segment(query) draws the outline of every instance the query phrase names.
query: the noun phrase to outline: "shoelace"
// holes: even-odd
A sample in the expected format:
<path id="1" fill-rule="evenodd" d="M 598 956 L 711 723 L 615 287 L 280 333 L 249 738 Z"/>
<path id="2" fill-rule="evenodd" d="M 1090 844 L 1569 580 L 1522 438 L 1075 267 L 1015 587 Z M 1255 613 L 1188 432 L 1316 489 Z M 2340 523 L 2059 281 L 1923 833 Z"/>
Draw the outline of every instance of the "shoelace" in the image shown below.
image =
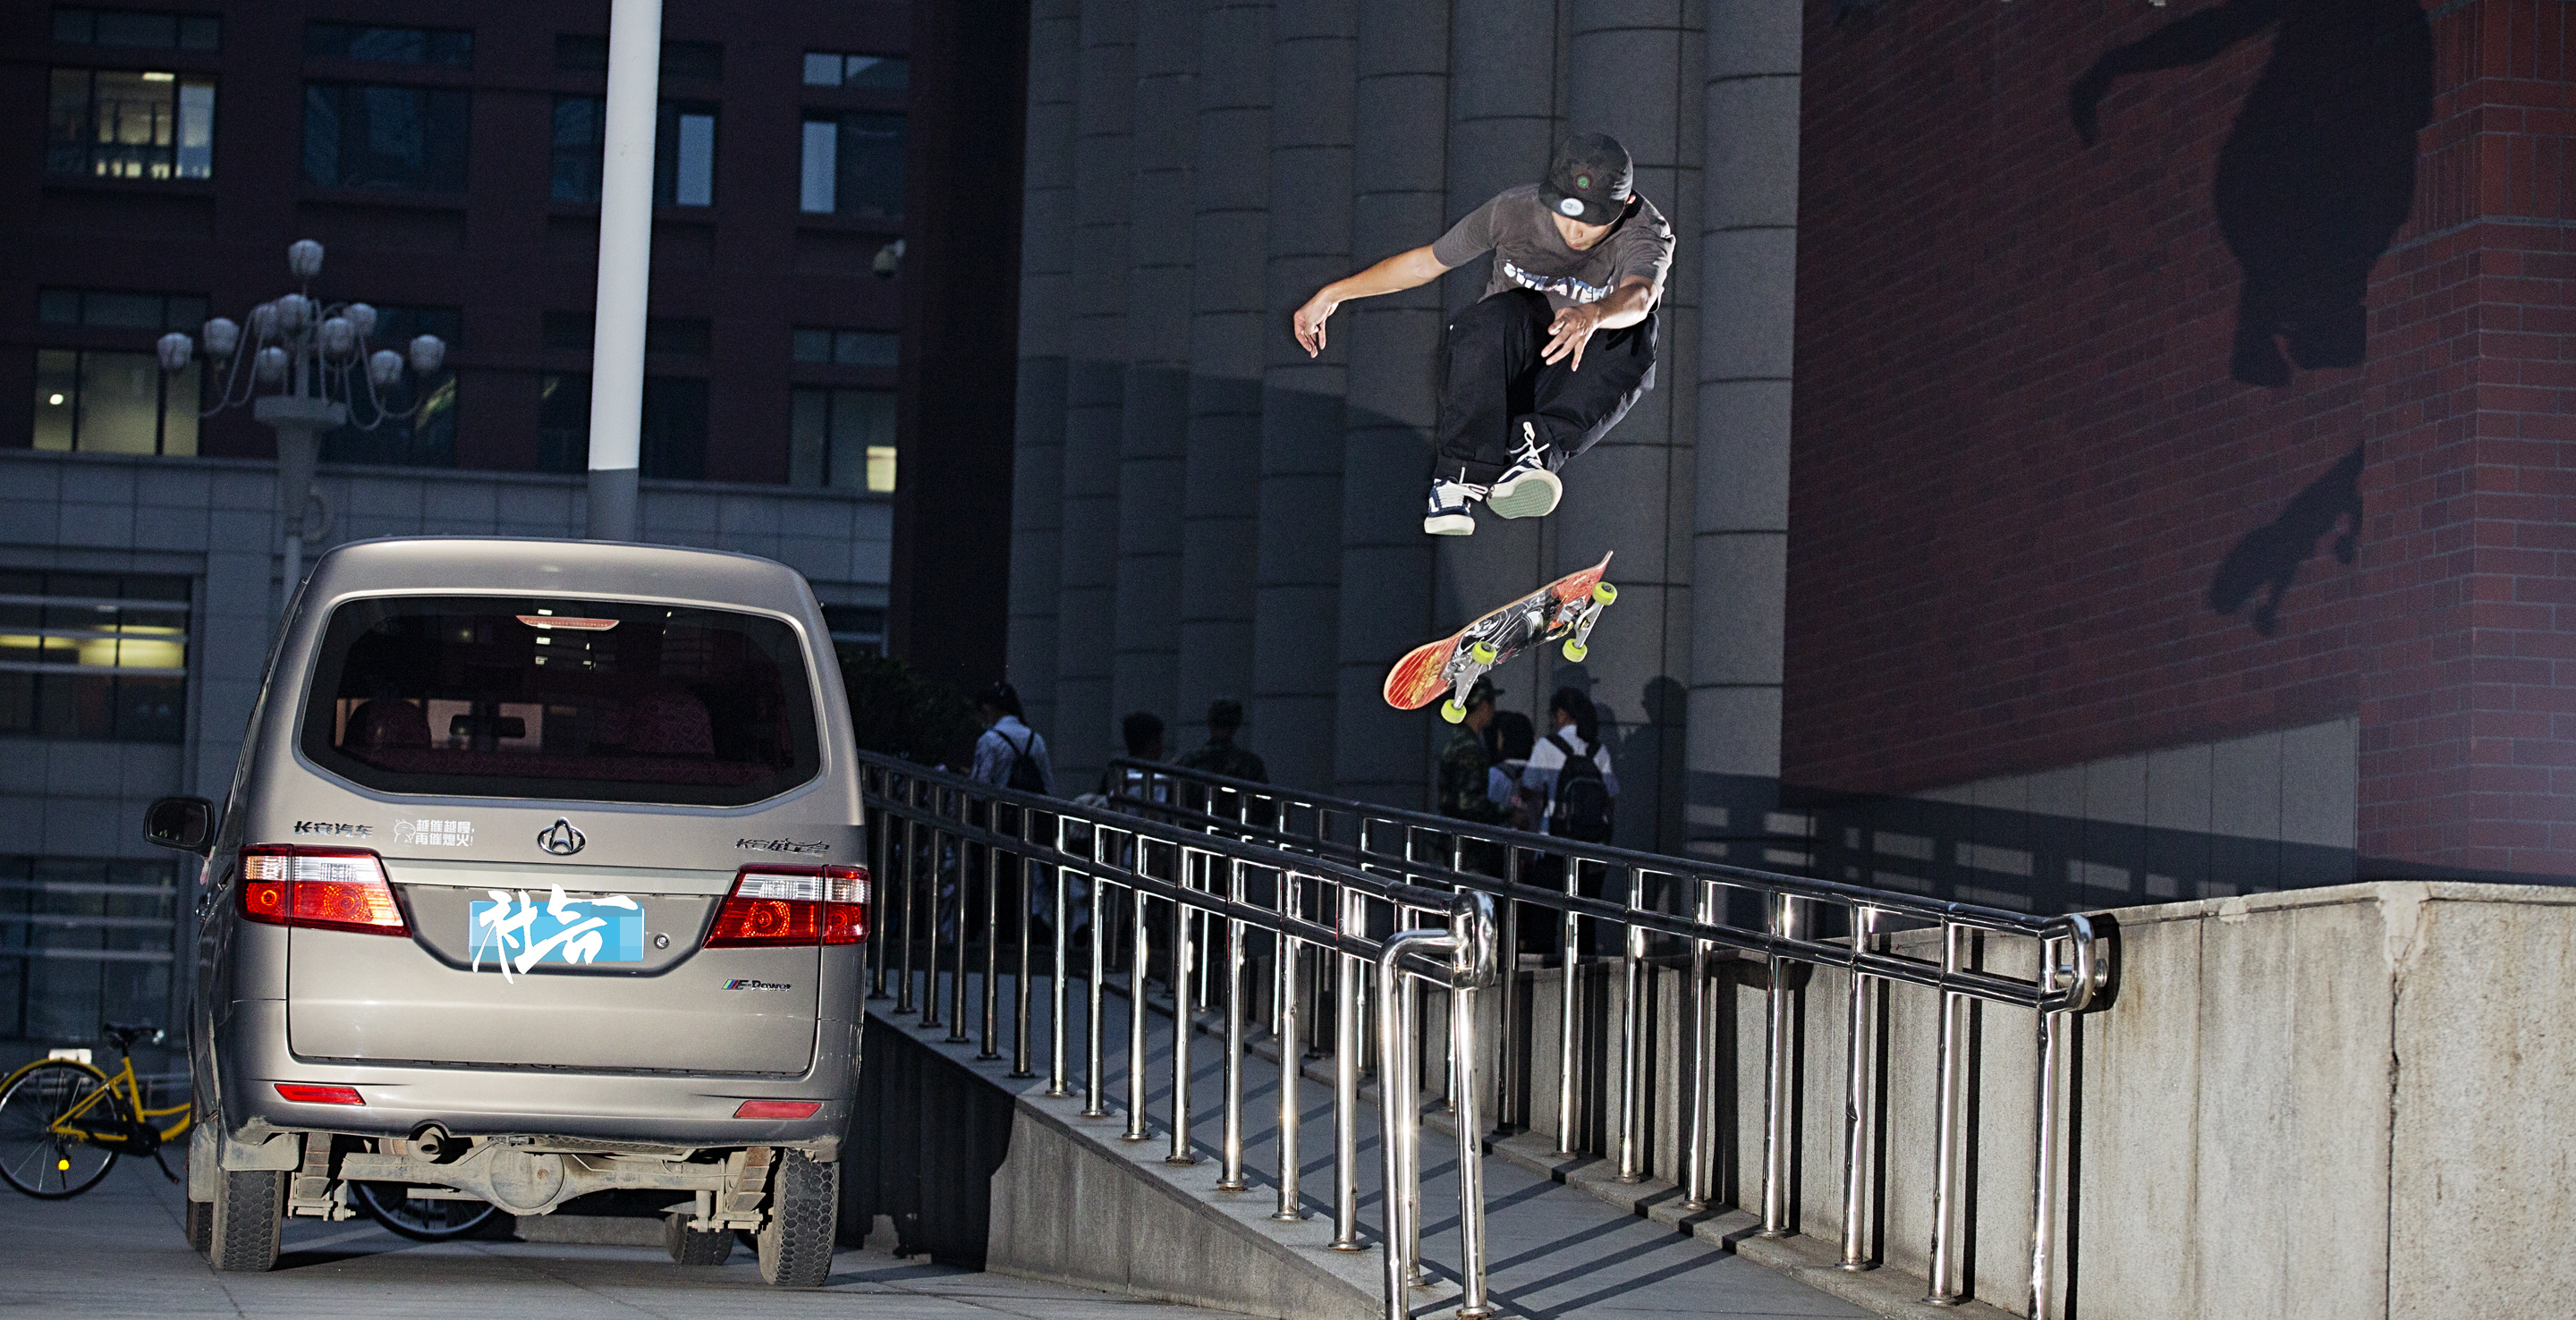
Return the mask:
<path id="1" fill-rule="evenodd" d="M 1514 453 L 1514 467 L 1524 466 L 1543 469 L 1545 465 L 1542 455 L 1548 446 L 1537 441 L 1533 430 L 1525 425 L 1524 438 Z"/>

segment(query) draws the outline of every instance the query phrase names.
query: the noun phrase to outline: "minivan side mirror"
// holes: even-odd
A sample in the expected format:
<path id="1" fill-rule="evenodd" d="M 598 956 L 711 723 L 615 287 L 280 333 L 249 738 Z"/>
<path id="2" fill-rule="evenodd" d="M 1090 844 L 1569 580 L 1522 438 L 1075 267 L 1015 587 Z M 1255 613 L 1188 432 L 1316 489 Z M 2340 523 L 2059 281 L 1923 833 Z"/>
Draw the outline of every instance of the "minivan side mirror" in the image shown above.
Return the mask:
<path id="1" fill-rule="evenodd" d="M 147 808 L 144 835 L 146 842 L 204 856 L 210 851 L 214 833 L 215 805 L 203 797 L 179 796 L 157 799 Z"/>

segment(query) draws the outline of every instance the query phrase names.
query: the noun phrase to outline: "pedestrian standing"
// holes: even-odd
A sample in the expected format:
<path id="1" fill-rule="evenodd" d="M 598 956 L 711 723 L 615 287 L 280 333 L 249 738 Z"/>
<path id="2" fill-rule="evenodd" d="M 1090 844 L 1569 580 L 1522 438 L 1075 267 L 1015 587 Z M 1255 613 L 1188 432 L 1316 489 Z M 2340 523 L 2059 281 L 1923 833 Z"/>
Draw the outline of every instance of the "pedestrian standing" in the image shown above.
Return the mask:
<path id="1" fill-rule="evenodd" d="M 1184 755 L 1177 764 L 1181 768 L 1252 782 L 1266 782 L 1266 766 L 1260 757 L 1234 742 L 1245 720 L 1242 703 L 1232 698 L 1221 698 L 1211 703 L 1207 713 L 1209 739 L 1204 745 Z"/>

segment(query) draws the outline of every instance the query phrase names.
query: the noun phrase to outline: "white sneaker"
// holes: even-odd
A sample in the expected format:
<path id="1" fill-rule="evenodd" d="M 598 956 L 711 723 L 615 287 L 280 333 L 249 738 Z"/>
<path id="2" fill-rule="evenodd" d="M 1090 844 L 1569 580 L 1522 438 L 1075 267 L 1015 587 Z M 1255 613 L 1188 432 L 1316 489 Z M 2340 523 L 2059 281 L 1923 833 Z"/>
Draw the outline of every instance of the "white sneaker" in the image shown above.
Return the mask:
<path id="1" fill-rule="evenodd" d="M 1473 500 L 1486 496 L 1486 488 L 1455 481 L 1435 480 L 1431 483 L 1423 527 L 1425 534 L 1459 536 L 1474 534 L 1475 525 L 1470 506 Z"/>
<path id="2" fill-rule="evenodd" d="M 1515 452 L 1513 464 L 1489 490 L 1485 501 L 1497 516 L 1505 518 L 1545 517 L 1554 511 L 1562 497 L 1562 481 L 1548 468 L 1549 445 L 1538 439 L 1533 422 L 1523 420 L 1523 440 Z"/>

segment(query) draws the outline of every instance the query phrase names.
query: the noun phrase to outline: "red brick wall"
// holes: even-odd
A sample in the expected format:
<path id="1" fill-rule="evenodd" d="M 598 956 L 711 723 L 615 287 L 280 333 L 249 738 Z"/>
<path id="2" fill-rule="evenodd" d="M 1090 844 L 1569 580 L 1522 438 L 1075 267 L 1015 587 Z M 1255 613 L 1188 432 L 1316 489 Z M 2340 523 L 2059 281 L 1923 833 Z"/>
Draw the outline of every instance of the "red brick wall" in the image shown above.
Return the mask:
<path id="1" fill-rule="evenodd" d="M 2201 65 L 2124 77 L 2100 104 L 2100 142 L 2087 149 L 2069 122 L 2068 87 L 2099 55 L 2209 6 L 2041 5 L 1979 0 L 1896 0 L 1833 24 L 1831 0 L 1808 5 L 1783 779 L 1809 789 L 1896 792 L 2361 713 L 2364 721 L 2363 854 L 2456 866 L 2576 872 L 2576 842 L 2549 795 L 2576 786 L 2576 675 L 2553 667 L 2576 656 L 2576 615 L 2560 623 L 2566 520 L 2559 510 L 2567 357 L 2561 160 L 2567 131 L 2561 0 L 2470 0 L 2433 11 L 2433 123 L 2420 136 L 2412 215 L 2370 277 L 2367 365 L 2297 372 L 2287 388 L 2240 385 L 2228 373 L 2240 277 L 2212 204 L 2218 154 L 2273 46 L 2269 28 Z M 2307 549 L 2267 635 L 2251 602 L 2219 614 L 2212 585 L 2251 533 L 2254 547 Z M 2298 519 L 2296 500 L 2359 446 L 2365 519 L 2353 567 Z"/>

